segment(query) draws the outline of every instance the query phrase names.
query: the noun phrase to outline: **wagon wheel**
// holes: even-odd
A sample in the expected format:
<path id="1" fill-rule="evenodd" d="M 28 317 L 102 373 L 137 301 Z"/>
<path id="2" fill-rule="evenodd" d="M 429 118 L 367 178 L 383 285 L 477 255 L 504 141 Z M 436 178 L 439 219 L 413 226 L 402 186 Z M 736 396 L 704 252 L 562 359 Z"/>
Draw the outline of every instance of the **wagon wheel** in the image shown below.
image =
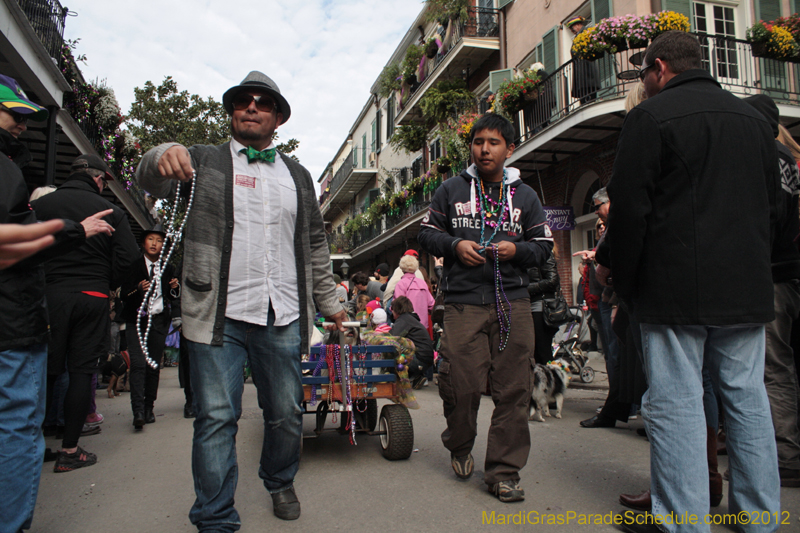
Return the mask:
<path id="1" fill-rule="evenodd" d="M 582 382 L 587 383 L 591 383 L 595 376 L 595 371 L 591 367 L 587 366 L 582 369 L 580 374 L 580 378 Z"/>
<path id="2" fill-rule="evenodd" d="M 410 414 L 405 406 L 394 404 L 384 406 L 381 412 L 379 422 L 379 430 L 383 433 L 380 437 L 380 440 L 383 456 L 389 460 L 394 460 L 407 459 L 412 454 L 414 437 L 413 432 L 413 425 Z"/>

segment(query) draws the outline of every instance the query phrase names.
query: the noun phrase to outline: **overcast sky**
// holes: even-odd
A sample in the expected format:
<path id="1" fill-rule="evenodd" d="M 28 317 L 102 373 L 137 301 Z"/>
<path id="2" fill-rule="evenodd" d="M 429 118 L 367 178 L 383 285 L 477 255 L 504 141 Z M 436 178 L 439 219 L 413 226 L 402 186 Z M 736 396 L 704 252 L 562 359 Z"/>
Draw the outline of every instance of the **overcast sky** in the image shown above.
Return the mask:
<path id="1" fill-rule="evenodd" d="M 179 89 L 220 101 L 225 90 L 239 83 L 250 70 L 261 70 L 275 81 L 293 109 L 290 120 L 278 129 L 281 139 L 297 138 L 300 142 L 297 155 L 316 181 L 335 154 L 367 100 L 371 86 L 424 5 L 418 0 L 204 0 L 140 0 L 136 2 L 101 0 L 61 0 L 77 16 L 66 19 L 65 38 L 80 39 L 76 53 L 87 55 L 87 63 L 79 65 L 87 80 L 104 79 L 114 90 L 123 112 L 127 113 L 133 100 L 133 89 L 149 80 L 158 86 L 168 74 L 177 81 Z"/>

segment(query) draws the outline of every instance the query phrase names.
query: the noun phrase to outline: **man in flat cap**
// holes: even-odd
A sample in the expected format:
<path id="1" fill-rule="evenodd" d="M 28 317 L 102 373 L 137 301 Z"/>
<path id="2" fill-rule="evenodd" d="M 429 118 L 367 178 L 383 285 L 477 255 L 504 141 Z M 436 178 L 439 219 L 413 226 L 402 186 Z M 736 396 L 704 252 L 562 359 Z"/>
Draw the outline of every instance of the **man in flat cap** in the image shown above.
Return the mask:
<path id="1" fill-rule="evenodd" d="M 36 502 L 44 452 L 44 439 L 41 428 L 45 411 L 45 389 L 47 360 L 48 318 L 44 287 L 45 277 L 43 263 L 49 259 L 79 246 L 94 235 L 110 233 L 112 228 L 103 219 L 109 212 L 96 213 L 79 223 L 68 220 L 54 220 L 38 224 L 36 215 L 29 205 L 29 193 L 21 169 L 31 158 L 26 146 L 17 139 L 26 130 L 28 120 L 42 121 L 48 117 L 48 111 L 30 100 L 16 81 L 8 76 L 0 75 L 0 206 L 0 241 L 14 243 L 0 247 L 0 339 L 0 462 L 0 486 L 4 489 L 0 502 L 0 528 L 10 531 L 30 529 Z"/>
<path id="2" fill-rule="evenodd" d="M 50 316 L 51 338 L 48 347 L 48 400 L 52 399 L 52 389 L 58 376 L 69 371 L 69 383 L 64 404 L 65 427 L 62 448 L 57 457 L 54 469 L 57 474 L 96 464 L 96 455 L 85 451 L 77 445 L 88 413 L 92 391 L 92 375 L 97 372 L 106 356 L 110 332 L 109 295 L 111 289 L 119 286 L 122 278 L 138 255 L 138 248 L 125 211 L 100 196 L 107 180 L 113 179 L 109 168 L 101 158 L 94 154 L 85 154 L 77 157 L 72 164 L 69 179 L 54 192 L 34 201 L 31 205 L 40 220 L 64 218 L 78 221 L 99 211 L 106 212 L 105 220 L 112 226 L 109 232 L 88 240 L 78 248 L 65 255 L 52 259 L 45 264 L 46 294 Z"/>
<path id="3" fill-rule="evenodd" d="M 287 121 L 292 110 L 274 81 L 256 70 L 223 95 L 223 105 L 231 117 L 232 140 L 221 145 L 184 147 L 170 142 L 151 149 L 144 157 L 136 174 L 142 187 L 158 198 L 170 195 L 180 180 L 182 193 L 187 195 L 193 175 L 196 171 L 194 201 L 186 223 L 182 295 L 182 329 L 189 349 L 195 412 L 192 464 L 197 499 L 188 517 L 200 531 L 238 531 L 241 522 L 233 503 L 238 474 L 235 445 L 243 386 L 242 367 L 249 361 L 266 425 L 259 474 L 272 497 L 275 516 L 287 520 L 299 518 L 301 508 L 292 485 L 299 465 L 302 427 L 301 354 L 308 353 L 316 302 L 322 314 L 341 326 L 344 312 L 335 291 L 323 222 L 310 173 L 295 161 L 275 151 L 273 139 L 277 127 Z"/>

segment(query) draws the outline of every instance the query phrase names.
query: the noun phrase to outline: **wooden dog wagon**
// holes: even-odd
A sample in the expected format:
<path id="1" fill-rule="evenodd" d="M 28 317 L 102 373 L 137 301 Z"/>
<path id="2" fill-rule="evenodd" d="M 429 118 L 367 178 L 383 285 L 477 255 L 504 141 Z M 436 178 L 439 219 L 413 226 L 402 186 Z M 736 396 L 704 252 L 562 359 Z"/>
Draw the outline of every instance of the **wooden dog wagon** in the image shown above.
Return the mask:
<path id="1" fill-rule="evenodd" d="M 355 444 L 356 435 L 379 436 L 383 456 L 390 460 L 407 459 L 412 454 L 414 438 L 412 420 L 407 408 L 399 403 L 400 396 L 398 376 L 392 370 L 396 365 L 394 357 L 384 358 L 396 350 L 391 346 L 379 346 L 341 343 L 311 347 L 309 361 L 302 361 L 304 398 L 303 403 L 304 414 L 316 416 L 314 437 L 319 437 L 324 431 L 335 431 L 349 436 L 351 443 Z M 360 322 L 344 322 L 345 326 L 354 330 L 356 342 L 360 339 Z M 329 414 L 340 419 L 339 428 L 324 428 Z M 378 399 L 387 399 L 394 403 L 385 404 L 378 415 Z"/>

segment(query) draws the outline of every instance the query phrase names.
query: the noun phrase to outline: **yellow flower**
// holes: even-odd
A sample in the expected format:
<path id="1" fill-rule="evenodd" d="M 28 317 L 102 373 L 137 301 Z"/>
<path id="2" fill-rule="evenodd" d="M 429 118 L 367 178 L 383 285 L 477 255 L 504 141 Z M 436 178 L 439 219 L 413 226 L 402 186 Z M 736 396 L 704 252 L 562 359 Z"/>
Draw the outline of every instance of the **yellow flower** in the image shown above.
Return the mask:
<path id="1" fill-rule="evenodd" d="M 787 58 L 794 55 L 797 44 L 791 33 L 785 28 L 778 26 L 773 26 L 767 43 L 767 47 L 770 53 L 779 59 Z"/>

